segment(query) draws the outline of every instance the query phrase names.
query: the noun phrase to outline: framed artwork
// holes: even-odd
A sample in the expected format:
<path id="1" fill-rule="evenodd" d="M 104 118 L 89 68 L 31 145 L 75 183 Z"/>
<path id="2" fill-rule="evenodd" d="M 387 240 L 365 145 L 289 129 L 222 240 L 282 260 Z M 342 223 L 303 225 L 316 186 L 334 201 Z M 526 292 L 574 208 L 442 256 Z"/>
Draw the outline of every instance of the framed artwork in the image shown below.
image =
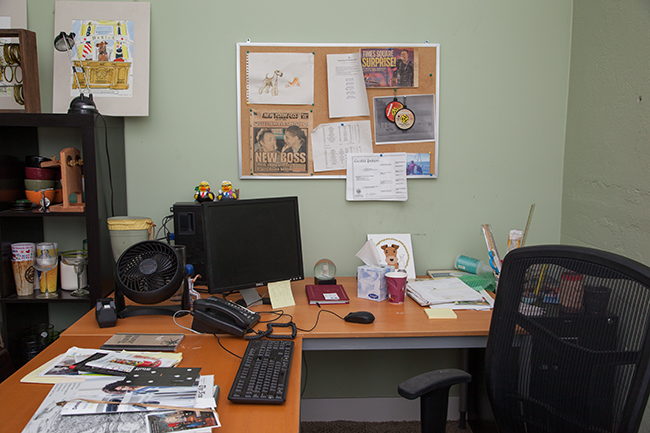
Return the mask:
<path id="1" fill-rule="evenodd" d="M 410 234 L 368 234 L 366 238 L 374 243 L 381 259 L 380 264 L 383 265 L 393 266 L 397 269 L 403 269 L 407 271 L 408 278 L 412 279 L 416 278 L 413 253 Z"/>
<path id="2" fill-rule="evenodd" d="M 82 92 L 86 94 L 90 91 L 99 112 L 106 115 L 121 116 L 148 116 L 149 84 L 150 15 L 150 4 L 142 2 L 95 2 L 57 1 L 55 5 L 55 36 L 62 32 L 73 33 L 75 45 L 69 53 L 54 51 L 53 113 L 66 113 L 71 100 Z"/>

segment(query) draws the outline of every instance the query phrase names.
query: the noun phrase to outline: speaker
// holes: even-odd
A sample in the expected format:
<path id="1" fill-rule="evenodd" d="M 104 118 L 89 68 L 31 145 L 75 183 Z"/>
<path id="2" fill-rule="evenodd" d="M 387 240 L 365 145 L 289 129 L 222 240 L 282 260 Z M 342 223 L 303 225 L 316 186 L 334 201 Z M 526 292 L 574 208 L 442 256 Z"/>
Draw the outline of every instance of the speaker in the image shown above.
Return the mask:
<path id="1" fill-rule="evenodd" d="M 195 275 L 200 273 L 201 277 L 194 283 L 199 285 L 206 284 L 207 276 L 206 259 L 204 241 L 204 235 L 201 211 L 201 204 L 194 202 L 180 202 L 174 204 L 172 208 L 174 223 L 174 240 L 176 245 L 184 245 L 186 248 L 186 263 L 193 265 Z"/>

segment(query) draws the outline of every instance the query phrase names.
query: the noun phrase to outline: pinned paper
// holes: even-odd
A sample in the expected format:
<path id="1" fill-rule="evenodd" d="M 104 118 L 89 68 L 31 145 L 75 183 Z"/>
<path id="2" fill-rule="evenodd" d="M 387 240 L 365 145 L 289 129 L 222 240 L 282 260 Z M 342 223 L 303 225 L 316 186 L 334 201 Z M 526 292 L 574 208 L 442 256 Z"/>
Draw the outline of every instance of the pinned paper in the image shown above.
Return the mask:
<path id="1" fill-rule="evenodd" d="M 457 317 L 456 313 L 450 308 L 437 308 L 435 309 L 429 308 L 424 310 L 427 315 L 429 319 L 456 319 Z"/>
<path id="2" fill-rule="evenodd" d="M 295 305 L 295 301 L 292 294 L 291 285 L 289 280 L 283 280 L 285 281 L 274 282 L 268 284 L 268 290 L 273 310 L 281 308 Z"/>

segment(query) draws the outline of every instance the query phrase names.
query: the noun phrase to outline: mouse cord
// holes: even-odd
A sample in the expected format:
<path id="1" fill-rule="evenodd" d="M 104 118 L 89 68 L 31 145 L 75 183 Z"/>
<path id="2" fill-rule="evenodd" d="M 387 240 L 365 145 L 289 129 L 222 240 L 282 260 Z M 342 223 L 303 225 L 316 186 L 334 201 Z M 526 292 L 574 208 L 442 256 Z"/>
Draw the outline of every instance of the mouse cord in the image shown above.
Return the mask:
<path id="1" fill-rule="evenodd" d="M 324 309 L 320 309 L 317 316 L 316 321 L 313 327 L 309 329 L 305 329 L 297 328 L 299 330 L 303 332 L 310 332 L 314 330 L 318 324 L 321 313 L 326 312 L 332 314 L 341 319 L 344 320 L 344 318 L 332 311 Z"/>

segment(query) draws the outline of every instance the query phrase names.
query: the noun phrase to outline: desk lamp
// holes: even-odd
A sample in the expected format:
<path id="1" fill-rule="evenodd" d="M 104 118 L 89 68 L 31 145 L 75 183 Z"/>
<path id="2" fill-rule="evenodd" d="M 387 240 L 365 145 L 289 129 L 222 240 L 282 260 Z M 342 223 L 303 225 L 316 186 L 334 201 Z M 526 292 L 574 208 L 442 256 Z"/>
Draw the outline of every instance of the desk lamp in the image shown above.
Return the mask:
<path id="1" fill-rule="evenodd" d="M 61 32 L 58 36 L 55 37 L 54 46 L 57 51 L 64 52 L 68 52 L 69 59 L 75 79 L 80 90 L 80 95 L 72 100 L 67 114 L 93 114 L 98 112 L 88 85 L 88 78 L 82 63 L 80 68 L 75 67 L 72 58 L 72 50 L 75 45 L 74 39 L 75 37 L 75 33 L 66 34 L 65 32 Z M 86 97 L 83 92 L 77 76 L 78 68 L 84 75 L 86 89 L 88 90 L 88 96 Z"/>

